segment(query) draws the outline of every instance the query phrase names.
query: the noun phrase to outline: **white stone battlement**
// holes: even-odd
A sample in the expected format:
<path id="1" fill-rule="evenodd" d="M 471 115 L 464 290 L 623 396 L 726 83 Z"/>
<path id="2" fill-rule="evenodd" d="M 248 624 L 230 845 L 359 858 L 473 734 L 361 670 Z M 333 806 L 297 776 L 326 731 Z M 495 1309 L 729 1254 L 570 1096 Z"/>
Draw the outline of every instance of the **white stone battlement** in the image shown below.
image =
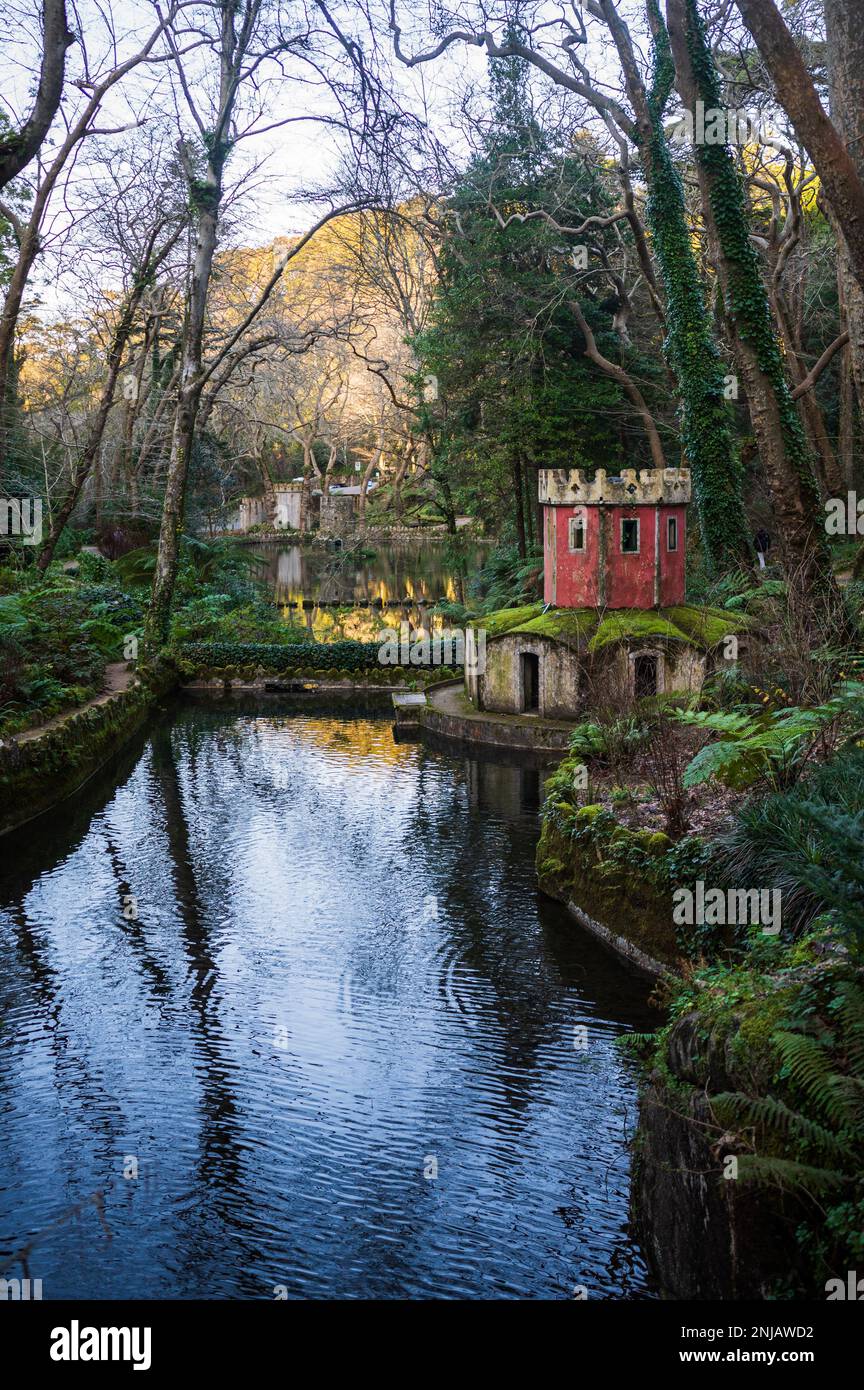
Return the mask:
<path id="1" fill-rule="evenodd" d="M 539 469 L 539 502 L 546 505 L 630 505 L 687 504 L 691 495 L 690 469 L 686 468 L 644 469 L 624 469 L 618 474 L 608 474 L 602 467 L 591 477 L 582 469 Z"/>

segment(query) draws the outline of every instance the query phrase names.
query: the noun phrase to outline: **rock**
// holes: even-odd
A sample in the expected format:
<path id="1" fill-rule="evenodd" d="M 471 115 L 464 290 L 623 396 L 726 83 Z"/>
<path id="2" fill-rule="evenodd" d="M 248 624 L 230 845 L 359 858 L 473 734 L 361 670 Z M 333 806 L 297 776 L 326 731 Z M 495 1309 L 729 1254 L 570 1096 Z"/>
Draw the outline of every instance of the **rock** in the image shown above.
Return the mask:
<path id="1" fill-rule="evenodd" d="M 802 1262 L 794 1236 L 796 1222 L 791 1197 L 724 1176 L 724 1160 L 737 1150 L 712 1113 L 709 1095 L 747 1088 L 749 1078 L 738 1074 L 732 1048 L 737 1029 L 735 1020 L 706 1034 L 704 1017 L 695 1011 L 680 1017 L 669 1032 L 666 1051 L 667 1075 L 656 1069 L 641 1094 L 636 1160 L 631 1198 L 635 1222 L 646 1257 L 665 1295 L 677 1299 L 763 1299 Z"/>

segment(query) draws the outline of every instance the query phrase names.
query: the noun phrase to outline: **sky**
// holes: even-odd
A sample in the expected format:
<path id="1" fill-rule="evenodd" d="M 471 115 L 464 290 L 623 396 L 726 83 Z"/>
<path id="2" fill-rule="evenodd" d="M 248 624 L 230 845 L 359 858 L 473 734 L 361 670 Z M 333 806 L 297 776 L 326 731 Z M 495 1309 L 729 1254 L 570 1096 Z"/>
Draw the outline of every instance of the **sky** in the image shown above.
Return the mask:
<path id="1" fill-rule="evenodd" d="M 231 242 L 241 245 L 262 245 L 303 232 L 321 213 L 303 192 L 332 181 L 339 159 L 339 141 L 307 117 L 334 109 L 332 97 L 294 80 L 264 90 L 266 111 L 256 124 L 269 127 L 287 117 L 293 122 L 241 141 L 229 167 L 229 183 L 243 174 L 251 180 L 244 200 L 229 212 Z M 62 190 L 53 199 L 43 227 L 45 250 L 32 279 L 31 298 L 38 293 L 46 315 L 62 312 L 82 258 L 93 254 L 87 234 L 86 210 L 93 206 L 92 183 L 94 174 L 88 151 L 96 142 L 87 142 Z M 74 28 L 84 40 L 69 50 L 67 92 L 53 133 L 62 135 L 62 122 L 78 111 L 85 96 L 76 84 L 86 59 L 92 74 L 108 70 L 114 51 L 124 57 L 136 50 L 155 24 L 152 0 L 70 0 Z M 417 113 L 426 112 L 452 157 L 467 156 L 467 148 L 449 116 L 455 99 L 468 88 L 484 88 L 488 63 L 481 50 L 458 43 L 437 61 L 410 70 L 392 63 L 400 99 Z M 17 121 L 28 108 L 38 72 L 40 0 L 0 0 L 0 30 L 9 36 L 0 49 L 0 98 L 10 118 Z M 109 93 L 97 122 L 100 128 L 120 128 L 144 120 L 152 130 L 161 113 L 177 108 L 189 122 L 172 63 L 163 62 L 138 68 Z M 404 47 L 410 51 L 430 45 L 429 13 L 443 13 L 436 0 L 399 0 L 399 18 L 405 29 Z M 365 23 L 359 4 L 352 9 L 336 0 L 334 13 L 360 37 Z M 188 59 L 194 100 L 206 91 L 206 72 L 197 56 Z M 116 159 L 129 134 L 106 135 L 100 142 Z M 594 68 L 614 82 L 616 72 L 598 46 Z M 539 77 L 537 86 L 550 94 L 551 84 Z M 90 274 L 111 273 L 96 264 Z M 374 5 L 384 8 L 386 0 L 369 0 Z M 413 31 L 424 31 L 422 42 Z"/>

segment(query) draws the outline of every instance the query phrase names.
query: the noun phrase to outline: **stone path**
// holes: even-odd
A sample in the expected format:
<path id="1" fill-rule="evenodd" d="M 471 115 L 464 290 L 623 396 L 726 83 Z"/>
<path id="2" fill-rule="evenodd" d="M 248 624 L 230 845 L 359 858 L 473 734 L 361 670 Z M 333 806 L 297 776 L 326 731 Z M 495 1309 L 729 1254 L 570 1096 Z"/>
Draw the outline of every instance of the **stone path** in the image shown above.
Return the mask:
<path id="1" fill-rule="evenodd" d="M 102 693 L 81 705 L 56 716 L 37 727 L 9 737 L 8 742 L 24 743 L 40 737 L 48 731 L 58 727 L 87 709 L 103 704 L 114 695 L 128 689 L 135 679 L 135 671 L 125 662 L 108 663 L 105 673 L 105 679 Z"/>
<path id="2" fill-rule="evenodd" d="M 465 719 L 471 719 L 486 723 L 496 723 L 523 726 L 527 724 L 540 728 L 569 729 L 573 727 L 572 722 L 543 718 L 533 715 L 478 711 L 472 706 L 466 695 L 462 683 L 454 683 L 432 688 L 427 694 L 429 704 L 440 713 Z"/>

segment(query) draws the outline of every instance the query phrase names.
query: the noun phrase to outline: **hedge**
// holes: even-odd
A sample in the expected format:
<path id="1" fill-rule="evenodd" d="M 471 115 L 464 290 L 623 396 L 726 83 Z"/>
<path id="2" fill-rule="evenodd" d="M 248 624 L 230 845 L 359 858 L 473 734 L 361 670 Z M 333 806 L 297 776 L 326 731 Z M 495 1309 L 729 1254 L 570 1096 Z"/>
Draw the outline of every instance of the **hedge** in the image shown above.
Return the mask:
<path id="1" fill-rule="evenodd" d="M 180 644 L 175 650 L 175 656 L 181 668 L 218 669 L 229 667 L 259 667 L 268 671 L 331 670 L 362 671 L 382 668 L 379 658 L 380 643 L 344 640 L 331 643 L 294 643 L 287 645 L 229 642 L 201 642 Z"/>

